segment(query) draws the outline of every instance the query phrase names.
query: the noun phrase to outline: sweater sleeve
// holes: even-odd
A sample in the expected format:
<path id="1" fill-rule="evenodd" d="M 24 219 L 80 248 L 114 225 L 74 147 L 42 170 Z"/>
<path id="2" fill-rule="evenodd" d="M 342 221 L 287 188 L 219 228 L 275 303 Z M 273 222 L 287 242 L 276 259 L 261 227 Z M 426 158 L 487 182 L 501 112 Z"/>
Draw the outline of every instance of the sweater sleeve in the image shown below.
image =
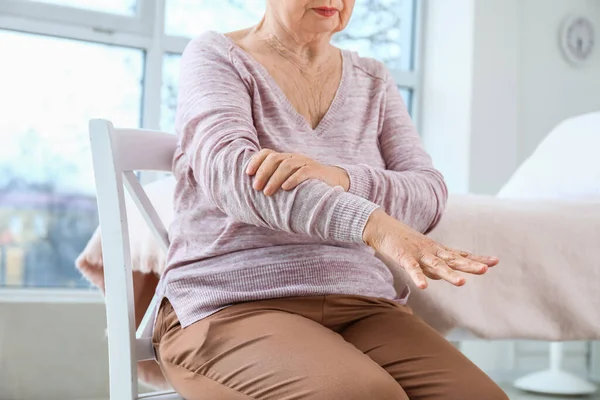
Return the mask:
<path id="1" fill-rule="evenodd" d="M 412 122 L 400 93 L 390 73 L 385 69 L 385 97 L 382 127 L 379 136 L 379 145 L 386 167 L 385 169 L 372 167 L 367 165 L 342 165 L 350 177 L 349 193 L 357 195 L 381 206 L 388 214 L 421 232 L 430 232 L 440 220 L 446 204 L 448 193 L 442 174 L 433 167 L 431 158 L 426 152 Z"/>
<path id="2" fill-rule="evenodd" d="M 183 53 L 181 62 L 179 92 L 176 116 L 176 130 L 180 138 L 181 149 L 185 156 L 195 182 L 220 210 L 237 221 L 253 225 L 292 233 L 305 234 L 325 240 L 361 243 L 363 230 L 370 215 L 378 206 L 368 200 L 316 180 L 307 181 L 292 191 L 279 191 L 273 196 L 267 196 L 252 188 L 252 178 L 244 172 L 252 156 L 261 149 L 256 130 L 253 124 L 251 97 L 246 83 L 234 65 L 230 52 L 230 46 L 201 38 L 191 41 Z"/>

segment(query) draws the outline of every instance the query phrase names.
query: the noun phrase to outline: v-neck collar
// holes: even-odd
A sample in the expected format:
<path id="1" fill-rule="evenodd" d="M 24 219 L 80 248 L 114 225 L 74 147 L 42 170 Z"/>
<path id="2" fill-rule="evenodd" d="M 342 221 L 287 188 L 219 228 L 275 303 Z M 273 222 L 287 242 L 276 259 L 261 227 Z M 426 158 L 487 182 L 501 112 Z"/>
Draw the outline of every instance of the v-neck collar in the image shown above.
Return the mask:
<path id="1" fill-rule="evenodd" d="M 342 74 L 338 88 L 328 109 L 316 127 L 313 129 L 308 120 L 296 110 L 284 92 L 266 68 L 250 54 L 239 46 L 230 38 L 223 34 L 218 33 L 223 37 L 238 51 L 246 58 L 256 65 L 261 74 L 275 93 L 289 114 L 297 125 L 317 136 L 321 136 L 331 125 L 334 122 L 339 110 L 343 105 L 347 97 L 350 66 L 351 62 L 351 57 L 347 50 L 340 49 L 342 57 Z"/>

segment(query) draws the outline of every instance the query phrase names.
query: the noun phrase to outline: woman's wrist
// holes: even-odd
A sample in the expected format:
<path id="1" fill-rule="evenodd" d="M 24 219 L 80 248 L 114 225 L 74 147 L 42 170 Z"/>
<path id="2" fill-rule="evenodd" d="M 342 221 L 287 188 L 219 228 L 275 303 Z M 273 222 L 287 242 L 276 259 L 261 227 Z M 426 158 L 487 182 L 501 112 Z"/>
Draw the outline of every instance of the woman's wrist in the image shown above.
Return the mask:
<path id="1" fill-rule="evenodd" d="M 371 214 L 367 222 L 363 231 L 363 239 L 364 243 L 373 248 L 376 248 L 377 245 L 382 239 L 384 229 L 383 228 L 388 222 L 391 217 L 387 214 L 380 207 Z"/>
<path id="2" fill-rule="evenodd" d="M 341 186 L 344 190 L 344 191 L 348 192 L 350 188 L 350 178 L 348 172 L 343 168 L 336 166 L 331 166 L 332 170 L 335 174 L 337 178 L 336 180 L 337 182 L 337 186 Z"/>

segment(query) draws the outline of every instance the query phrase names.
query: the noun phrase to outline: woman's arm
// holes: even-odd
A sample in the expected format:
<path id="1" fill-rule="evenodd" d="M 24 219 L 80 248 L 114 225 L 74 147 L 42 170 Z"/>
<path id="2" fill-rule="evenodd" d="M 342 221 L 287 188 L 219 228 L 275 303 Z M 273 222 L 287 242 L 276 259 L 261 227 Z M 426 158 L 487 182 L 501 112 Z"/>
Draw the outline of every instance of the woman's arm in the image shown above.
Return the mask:
<path id="1" fill-rule="evenodd" d="M 290 192 L 281 191 L 272 196 L 266 196 L 252 188 L 252 177 L 246 174 L 245 170 L 252 156 L 261 150 L 256 131 L 253 124 L 250 95 L 244 81 L 232 63 L 228 47 L 215 42 L 212 38 L 201 37 L 191 42 L 182 55 L 179 94 L 176 121 L 176 130 L 180 136 L 181 148 L 187 158 L 194 180 L 217 207 L 232 218 L 245 223 L 293 233 L 306 234 L 326 240 L 331 240 L 362 243 L 362 232 L 370 215 L 379 206 L 367 200 L 315 180 L 305 182 Z"/>
<path id="2" fill-rule="evenodd" d="M 431 158 L 424 149 L 408 113 L 402 98 L 391 75 L 387 72 L 384 118 L 379 139 L 381 152 L 386 165 L 385 169 L 377 168 L 366 165 L 342 165 L 348 174 L 350 182 L 349 193 L 357 195 L 381 206 L 386 213 L 420 232 L 428 232 L 437 224 L 444 210 L 447 198 L 447 189 L 442 175 L 433 166 Z"/>
<path id="3" fill-rule="evenodd" d="M 277 153 L 266 149 L 254 156 L 247 171 L 249 175 L 255 176 L 254 188 L 263 191 L 267 195 L 278 193 L 279 189 L 290 190 L 309 180 L 319 180 L 333 186 L 340 186 L 351 193 L 381 206 L 386 213 L 420 232 L 429 232 L 438 222 L 446 205 L 447 191 L 442 175 L 433 167 L 430 156 L 425 152 L 394 81 L 386 70 L 386 94 L 383 114 L 382 131 L 379 137 L 379 145 L 386 165 L 385 169 L 372 167 L 368 165 L 349 165 L 327 166 L 300 154 Z"/>

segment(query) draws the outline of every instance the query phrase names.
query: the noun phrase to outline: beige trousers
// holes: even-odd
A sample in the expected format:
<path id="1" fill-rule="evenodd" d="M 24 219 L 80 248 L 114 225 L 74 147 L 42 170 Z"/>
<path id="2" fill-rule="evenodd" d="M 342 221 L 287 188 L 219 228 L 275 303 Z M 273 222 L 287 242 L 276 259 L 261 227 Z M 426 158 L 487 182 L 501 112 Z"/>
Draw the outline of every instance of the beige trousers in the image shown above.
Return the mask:
<path id="1" fill-rule="evenodd" d="M 389 300 L 347 295 L 329 295 L 275 299 L 234 305 L 182 329 L 170 303 L 164 299 L 158 314 L 153 341 L 162 370 L 173 387 L 187 400 L 217 400 L 222 399 L 243 400 L 399 400 L 403 399 L 486 400 L 509 399 L 497 385 L 444 338 L 413 314 L 409 307 L 399 305 Z"/>

